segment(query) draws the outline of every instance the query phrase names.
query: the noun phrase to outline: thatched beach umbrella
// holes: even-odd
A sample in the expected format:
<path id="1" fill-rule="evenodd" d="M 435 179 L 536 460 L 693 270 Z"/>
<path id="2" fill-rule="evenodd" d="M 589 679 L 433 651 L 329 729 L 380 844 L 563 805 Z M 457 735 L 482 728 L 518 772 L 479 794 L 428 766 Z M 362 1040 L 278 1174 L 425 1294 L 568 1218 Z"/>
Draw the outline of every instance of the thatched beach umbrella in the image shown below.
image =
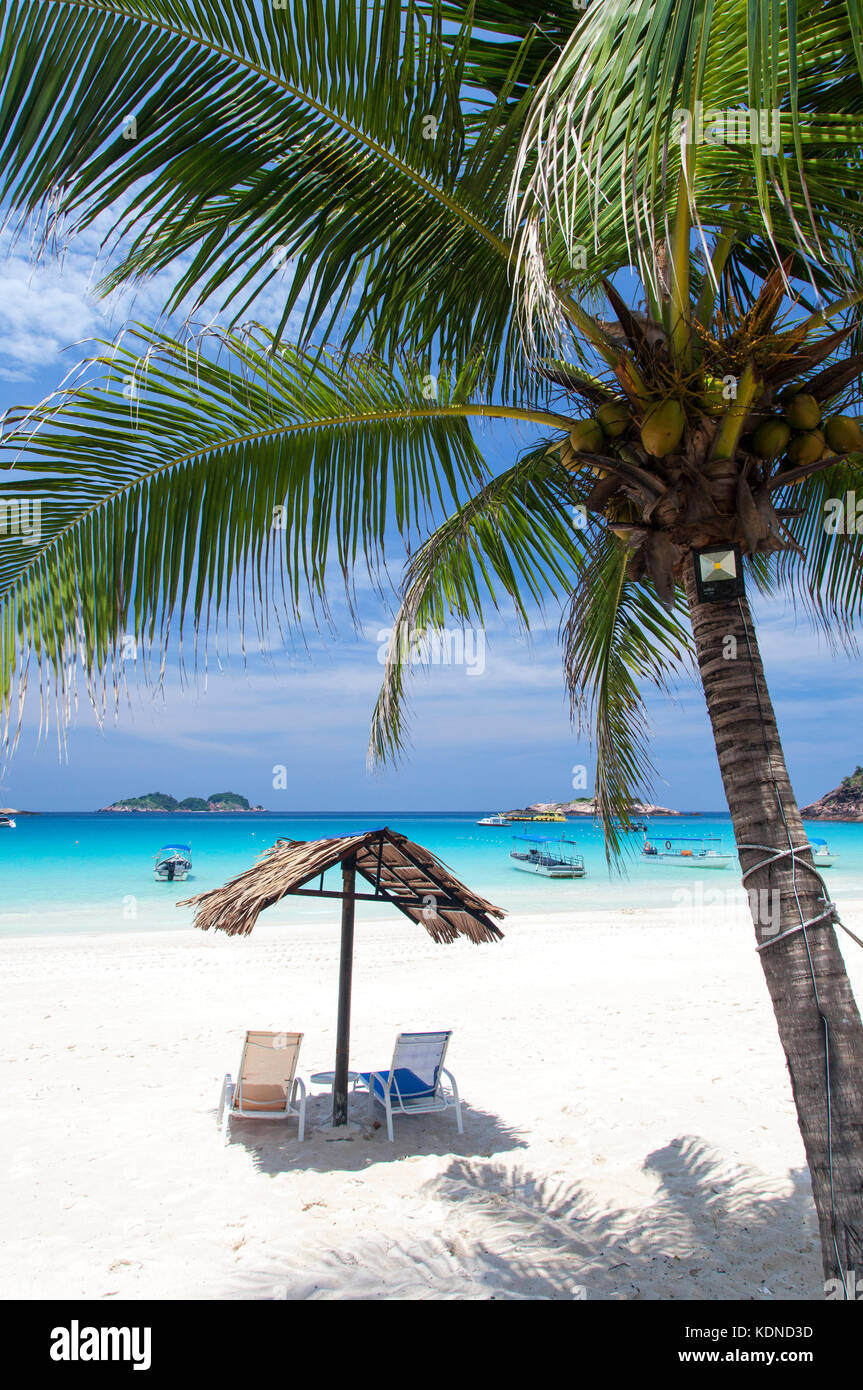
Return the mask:
<path id="1" fill-rule="evenodd" d="M 503 918 L 504 912 L 468 889 L 428 850 L 386 827 L 352 835 L 309 841 L 279 840 L 257 863 L 221 887 L 181 902 L 195 908 L 195 926 L 206 931 L 211 928 L 233 935 L 248 935 L 261 912 L 288 895 L 337 899 L 342 901 L 339 989 L 333 1107 L 333 1126 L 347 1124 L 349 1036 L 355 901 L 390 902 L 413 921 L 423 926 L 436 942 L 446 944 L 463 935 L 476 944 L 498 940 L 504 935 L 491 917 Z M 342 869 L 342 891 L 324 890 L 324 873 L 340 864 Z M 372 887 L 373 892 L 356 892 L 357 875 Z M 317 889 L 305 886 L 319 878 Z"/>

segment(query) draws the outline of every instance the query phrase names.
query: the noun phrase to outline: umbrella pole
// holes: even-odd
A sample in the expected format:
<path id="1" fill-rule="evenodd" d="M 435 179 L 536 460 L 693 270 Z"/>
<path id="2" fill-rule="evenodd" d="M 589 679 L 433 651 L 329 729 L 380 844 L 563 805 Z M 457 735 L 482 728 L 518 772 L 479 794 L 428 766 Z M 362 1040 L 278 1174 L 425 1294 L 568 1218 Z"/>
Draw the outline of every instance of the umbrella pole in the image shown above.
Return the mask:
<path id="1" fill-rule="evenodd" d="M 334 1127 L 346 1126 L 348 1116 L 348 1076 L 350 1023 L 355 907 L 355 859 L 344 860 L 342 867 L 343 888 L 337 1030 L 332 1122 Z"/>

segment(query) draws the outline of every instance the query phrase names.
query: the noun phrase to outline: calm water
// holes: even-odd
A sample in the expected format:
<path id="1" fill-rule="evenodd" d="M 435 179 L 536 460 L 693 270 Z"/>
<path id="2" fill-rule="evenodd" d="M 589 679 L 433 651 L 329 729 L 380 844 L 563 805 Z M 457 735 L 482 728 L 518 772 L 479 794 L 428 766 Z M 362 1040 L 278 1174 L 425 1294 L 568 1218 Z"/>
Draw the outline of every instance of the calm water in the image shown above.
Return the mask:
<path id="1" fill-rule="evenodd" d="M 630 836 L 633 852 L 620 873 L 608 873 L 599 830 L 587 822 L 570 822 L 566 831 L 584 855 L 588 872 L 584 880 L 551 881 L 512 869 L 508 857 L 516 830 L 476 826 L 479 813 L 446 815 L 342 814 L 289 817 L 274 815 L 45 815 L 19 818 L 15 831 L 0 829 L 0 936 L 190 928 L 191 911 L 175 906 L 179 899 L 217 886 L 249 866 L 278 836 L 307 839 L 368 829 L 385 824 L 419 842 L 443 859 L 467 884 L 509 912 L 619 909 L 716 903 L 718 895 L 738 892 L 735 868 L 704 873 L 641 863 L 641 836 Z M 834 900 L 863 899 L 863 824 L 812 823 L 807 832 L 825 839 L 841 858 L 825 875 Z M 728 817 L 705 816 L 651 821 L 650 838 L 661 845 L 667 836 L 721 834 L 726 850 L 734 846 Z M 152 876 L 153 855 L 164 842 L 190 841 L 195 868 L 185 884 L 156 883 Z M 333 900 L 290 899 L 270 910 L 261 921 L 334 917 L 339 907 Z M 560 836 L 560 827 L 524 826 L 521 833 Z M 360 911 L 378 918 L 388 910 L 371 904 Z"/>

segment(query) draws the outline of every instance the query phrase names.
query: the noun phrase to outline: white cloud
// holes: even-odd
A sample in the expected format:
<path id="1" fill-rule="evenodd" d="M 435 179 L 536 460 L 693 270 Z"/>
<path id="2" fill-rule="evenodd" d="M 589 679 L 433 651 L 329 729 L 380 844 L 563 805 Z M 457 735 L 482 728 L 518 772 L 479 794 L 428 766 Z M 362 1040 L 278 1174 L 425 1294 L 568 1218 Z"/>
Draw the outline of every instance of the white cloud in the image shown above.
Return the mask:
<path id="1" fill-rule="evenodd" d="M 43 367 L 70 343 L 89 337 L 100 331 L 100 313 L 88 290 L 89 277 L 78 265 L 61 270 L 55 263 L 32 267 L 18 254 L 0 265 L 0 331 L 3 343 L 3 375 L 17 379 Z"/>
<path id="2" fill-rule="evenodd" d="M 0 235 L 0 328 L 3 350 L 0 360 L 0 379 L 23 382 L 56 365 L 58 382 L 85 353 L 93 337 L 113 337 L 125 323 L 135 320 L 153 324 L 161 321 L 167 332 L 180 332 L 185 317 L 182 309 L 167 323 L 160 319 L 162 308 L 189 256 L 138 285 L 120 289 L 103 298 L 95 289 L 108 266 L 100 253 L 111 219 L 103 218 L 92 227 L 74 237 L 59 252 L 39 251 L 23 236 L 17 237 L 7 228 Z M 274 328 L 282 316 L 287 279 L 278 277 L 262 290 L 247 315 Z M 203 305 L 194 317 L 197 323 L 227 322 L 229 316 L 220 312 L 221 301 Z M 287 337 L 298 331 L 307 300 L 302 294 L 286 328 Z M 231 280 L 239 281 L 239 271 Z"/>

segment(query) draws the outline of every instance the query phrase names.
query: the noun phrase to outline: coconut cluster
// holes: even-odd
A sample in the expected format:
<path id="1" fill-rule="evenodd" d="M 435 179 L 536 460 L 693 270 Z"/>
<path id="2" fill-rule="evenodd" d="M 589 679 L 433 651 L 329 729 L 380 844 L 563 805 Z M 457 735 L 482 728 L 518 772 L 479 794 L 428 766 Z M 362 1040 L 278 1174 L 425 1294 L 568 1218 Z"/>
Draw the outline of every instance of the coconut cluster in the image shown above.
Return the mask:
<path id="1" fill-rule="evenodd" d="M 810 466 L 827 454 L 847 454 L 863 448 L 863 433 L 857 420 L 849 416 L 837 414 L 824 419 L 820 403 L 812 394 L 802 391 L 792 391 L 780 396 L 781 412 L 764 421 L 752 432 L 749 442 L 750 451 L 763 459 L 773 459 L 784 456 L 788 467 Z"/>
<path id="2" fill-rule="evenodd" d="M 564 444 L 561 453 L 562 461 L 570 467 L 580 466 L 576 455 L 582 453 L 602 453 L 608 440 L 616 441 L 637 426 L 629 406 L 622 397 L 608 400 L 598 407 L 594 416 L 575 423 L 570 431 L 568 445 Z M 686 418 L 680 403 L 672 398 L 652 403 L 645 411 L 640 429 L 641 444 L 646 452 L 655 457 L 663 457 L 672 452 L 679 446 L 685 430 Z"/>
<path id="3" fill-rule="evenodd" d="M 744 448 L 764 459 L 777 459 L 784 455 L 788 467 L 811 465 L 826 454 L 847 454 L 863 448 L 863 431 L 854 417 L 837 414 L 823 420 L 821 406 L 814 396 L 804 391 L 793 390 L 780 396 L 781 412 L 761 421 L 751 432 Z M 629 432 L 638 432 L 644 453 L 655 458 L 664 458 L 679 448 L 686 426 L 686 415 L 680 402 L 672 397 L 657 401 L 646 407 L 639 427 L 626 400 L 622 397 L 606 400 L 590 418 L 577 421 L 570 431 L 568 440 L 558 446 L 563 463 L 574 470 L 581 466 L 579 454 L 600 454 L 607 449 L 609 441 L 616 442 Z M 722 383 L 718 378 L 704 377 L 697 403 L 705 414 L 718 419 L 729 408 Z"/>
<path id="4" fill-rule="evenodd" d="M 620 441 L 628 433 L 638 437 L 644 453 L 659 460 L 677 450 L 683 438 L 686 426 L 686 414 L 680 401 L 673 397 L 659 399 L 647 405 L 640 414 L 640 426 L 627 401 L 622 396 L 605 401 L 590 418 L 576 422 L 561 450 L 562 461 L 570 468 L 580 467 L 578 455 L 582 453 L 601 453 L 609 441 Z M 709 376 L 704 378 L 697 403 L 705 414 L 715 417 L 722 415 L 728 406 L 722 381 Z"/>

